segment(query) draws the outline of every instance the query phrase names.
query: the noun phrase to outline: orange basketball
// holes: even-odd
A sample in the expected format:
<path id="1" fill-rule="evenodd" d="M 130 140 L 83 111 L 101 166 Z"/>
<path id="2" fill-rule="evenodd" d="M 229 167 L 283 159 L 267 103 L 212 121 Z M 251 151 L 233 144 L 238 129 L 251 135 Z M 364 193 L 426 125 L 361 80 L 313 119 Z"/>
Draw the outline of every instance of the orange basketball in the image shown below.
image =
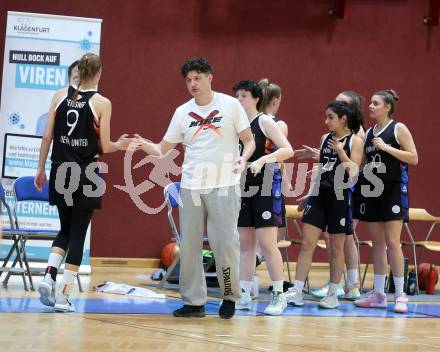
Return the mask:
<path id="1" fill-rule="evenodd" d="M 171 242 L 164 246 L 161 253 L 161 261 L 164 267 L 167 268 L 172 264 L 176 256 L 178 255 L 179 251 L 179 247 L 176 242 Z"/>
<path id="2" fill-rule="evenodd" d="M 428 263 L 420 263 L 418 267 L 418 281 L 419 287 L 421 290 L 425 290 L 427 285 L 428 278 L 428 274 L 430 269 L 430 264 Z"/>

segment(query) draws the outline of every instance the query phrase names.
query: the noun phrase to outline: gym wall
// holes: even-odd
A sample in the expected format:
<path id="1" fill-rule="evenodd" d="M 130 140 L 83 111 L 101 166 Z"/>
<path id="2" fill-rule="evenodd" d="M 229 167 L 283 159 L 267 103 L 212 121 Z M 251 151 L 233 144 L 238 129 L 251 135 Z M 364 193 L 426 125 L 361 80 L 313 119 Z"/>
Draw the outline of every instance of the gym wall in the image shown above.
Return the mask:
<path id="1" fill-rule="evenodd" d="M 428 1 L 414 0 L 349 0 L 346 19 L 337 19 L 328 15 L 332 0 L 291 1 L 283 0 L 246 2 L 231 0 L 166 0 L 99 0 L 53 1 L 1 0 L 0 5 L 0 62 L 3 62 L 4 38 L 7 10 L 99 18 L 103 18 L 101 55 L 103 62 L 103 75 L 99 89 L 113 104 L 112 129 L 113 140 L 123 133 L 138 133 L 155 141 L 161 141 L 175 108 L 190 98 L 178 69 L 188 57 L 206 56 L 214 67 L 213 89 L 231 94 L 231 87 L 238 80 L 267 78 L 283 87 L 283 101 L 278 115 L 289 124 L 289 139 L 296 148 L 304 144 L 317 146 L 321 135 L 326 132 L 323 107 L 342 90 L 354 90 L 365 96 L 366 128 L 373 123 L 368 117 L 368 101 L 375 90 L 394 87 L 401 96 L 395 116 L 409 127 L 413 134 L 419 154 L 419 166 L 410 168 L 410 192 L 411 206 L 424 208 L 440 216 L 438 177 L 439 173 L 438 148 L 440 100 L 438 96 L 440 89 L 440 27 L 426 27 L 422 22 L 428 10 Z M 171 239 L 165 210 L 155 215 L 144 214 L 126 193 L 113 186 L 125 184 L 123 171 L 124 153 L 115 153 L 102 157 L 109 165 L 109 173 L 106 177 L 107 187 L 103 210 L 97 211 L 93 220 L 92 257 L 107 257 L 159 258 L 161 247 Z M 163 190 L 157 186 L 140 197 L 151 208 L 163 203 Z M 147 179 L 152 167 L 147 165 L 132 171 L 135 185 Z M 412 224 L 419 240 L 426 232 L 427 224 Z M 361 238 L 369 238 L 362 224 L 358 231 Z M 317 251 L 316 260 L 326 261 L 324 251 Z M 132 165 L 144 157 L 136 153 Z M 291 249 L 291 258 L 296 259 L 296 249 Z"/>

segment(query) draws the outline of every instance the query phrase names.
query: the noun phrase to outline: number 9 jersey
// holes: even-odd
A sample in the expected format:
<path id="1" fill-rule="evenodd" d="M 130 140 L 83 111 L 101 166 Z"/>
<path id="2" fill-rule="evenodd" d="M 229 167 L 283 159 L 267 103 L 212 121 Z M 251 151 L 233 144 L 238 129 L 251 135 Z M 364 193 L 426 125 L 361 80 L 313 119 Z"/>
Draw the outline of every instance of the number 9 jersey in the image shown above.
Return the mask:
<path id="1" fill-rule="evenodd" d="M 56 109 L 51 160 L 52 162 L 49 181 L 49 204 L 63 207 L 72 205 L 67 204 L 65 195 L 59 192 L 55 186 L 58 181 L 66 190 L 76 184 L 76 190 L 72 193 L 73 206 L 85 209 L 101 209 L 101 194 L 96 193 L 98 185 L 104 182 L 99 175 L 99 167 L 97 160 L 101 153 L 99 134 L 99 121 L 90 100 L 97 90 L 89 90 L 79 91 L 77 101 L 72 101 L 76 88 L 69 86 L 67 94 L 60 102 Z M 78 166 L 71 165 L 63 172 L 58 172 L 62 165 L 67 162 L 76 164 Z M 91 164 L 94 176 L 87 174 L 87 170 Z M 80 170 L 79 179 L 74 179 L 79 176 L 72 172 L 74 168 Z M 85 194 L 86 187 L 92 190 L 90 194 Z"/>
<path id="2" fill-rule="evenodd" d="M 67 95 L 60 102 L 56 108 L 56 112 L 54 129 L 53 146 L 51 160 L 53 164 L 60 164 L 64 162 L 76 162 L 80 164 L 86 163 L 94 161 L 102 154 L 99 139 L 99 120 L 94 111 L 90 100 L 97 90 L 80 90 L 76 102 L 72 101 L 76 89 L 69 85 Z"/>

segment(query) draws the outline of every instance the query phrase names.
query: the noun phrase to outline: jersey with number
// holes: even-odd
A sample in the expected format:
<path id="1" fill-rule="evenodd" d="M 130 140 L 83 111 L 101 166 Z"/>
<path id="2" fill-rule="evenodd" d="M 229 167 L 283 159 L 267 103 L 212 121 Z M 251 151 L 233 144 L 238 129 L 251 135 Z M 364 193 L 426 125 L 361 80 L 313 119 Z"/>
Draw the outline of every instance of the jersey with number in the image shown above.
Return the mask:
<path id="1" fill-rule="evenodd" d="M 321 176 L 320 181 L 320 186 L 328 188 L 333 188 L 335 183 L 335 175 L 338 169 L 338 166 L 341 165 L 341 161 L 336 150 L 332 149 L 329 145 L 329 142 L 332 138 L 332 134 L 328 133 L 325 137 L 321 145 L 320 154 L 320 162 L 321 168 L 320 172 Z M 336 140 L 343 143 L 345 140 L 345 144 L 343 148 L 348 157 L 350 158 L 351 152 L 351 146 L 353 138 L 353 134 L 349 134 L 342 137 Z M 348 178 L 348 173 L 343 169 L 341 184 L 347 182 Z"/>
<path id="2" fill-rule="evenodd" d="M 94 111 L 90 101 L 91 97 L 98 91 L 92 90 L 79 91 L 78 97 L 75 103 L 73 97 L 76 89 L 70 86 L 66 96 L 61 101 L 56 108 L 52 154 L 51 157 L 52 163 L 59 164 L 63 162 L 70 162 L 85 163 L 94 161 L 102 153 L 99 138 L 99 120 Z"/>
<path id="3" fill-rule="evenodd" d="M 400 149 L 400 145 L 397 136 L 396 127 L 398 122 L 392 119 L 383 129 L 375 133 L 375 128 L 371 128 L 367 131 L 364 148 L 367 159 L 365 168 L 371 168 L 371 171 L 384 182 L 400 182 L 407 183 L 408 164 L 402 162 L 390 154 L 375 147 L 372 142 L 374 138 L 379 137 L 383 140 L 385 144 L 389 145 L 394 148 Z M 386 172 L 380 172 L 381 163 L 386 167 Z"/>

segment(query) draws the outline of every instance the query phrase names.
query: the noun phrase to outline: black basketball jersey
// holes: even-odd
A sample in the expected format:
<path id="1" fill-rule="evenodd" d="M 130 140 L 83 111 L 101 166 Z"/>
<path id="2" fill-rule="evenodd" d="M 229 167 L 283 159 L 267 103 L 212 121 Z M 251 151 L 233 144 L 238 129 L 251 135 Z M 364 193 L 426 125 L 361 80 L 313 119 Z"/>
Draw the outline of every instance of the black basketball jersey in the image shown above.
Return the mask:
<path id="1" fill-rule="evenodd" d="M 339 165 L 341 165 L 341 161 L 336 150 L 332 149 L 328 144 L 332 138 L 332 134 L 328 133 L 325 137 L 321 145 L 320 152 L 320 172 L 321 176 L 320 181 L 320 186 L 330 188 L 334 188 L 335 173 Z M 349 158 L 351 154 L 351 146 L 353 134 L 350 134 L 338 139 L 341 143 L 345 141 L 344 150 Z M 345 170 L 344 175 L 344 179 L 340 181 L 347 182 L 348 178 L 348 174 Z"/>
<path id="2" fill-rule="evenodd" d="M 267 154 L 271 153 L 277 150 L 278 149 L 275 145 L 271 140 L 268 140 L 265 147 L 266 151 Z M 272 116 L 272 118 L 277 124 L 278 126 L 278 122 L 282 121 L 281 120 L 275 116 Z"/>
<path id="3" fill-rule="evenodd" d="M 99 138 L 99 121 L 97 116 L 95 116 L 90 105 L 90 99 L 96 92 L 96 90 L 79 91 L 77 100 L 73 103 L 73 96 L 76 88 L 69 86 L 67 95 L 60 103 L 56 109 L 52 154 L 51 159 L 53 163 L 58 164 L 65 162 L 76 162 L 80 164 L 94 161 L 102 153 Z"/>
<path id="4" fill-rule="evenodd" d="M 374 134 L 374 127 L 369 129 L 366 134 L 364 149 L 367 158 L 365 167 L 371 168 L 373 173 L 384 182 L 400 182 L 407 183 L 407 177 L 408 165 L 388 153 L 378 149 L 372 143 L 373 138 L 378 137 L 382 138 L 385 144 L 389 145 L 397 149 L 400 149 L 400 145 L 397 139 L 396 129 L 397 121 L 392 120 L 380 131 Z M 377 170 L 381 163 L 385 165 L 386 169 L 386 173 L 378 173 Z"/>
<path id="5" fill-rule="evenodd" d="M 250 125 L 254 137 L 256 148 L 254 152 L 248 161 L 250 163 L 264 156 L 273 152 L 275 147 L 271 140 L 267 138 L 261 129 L 259 119 L 263 113 L 259 113 L 253 120 Z M 262 184 L 266 167 L 266 165 L 260 170 L 262 171 L 254 176 L 249 168 L 247 171 L 246 178 L 246 184 Z"/>

